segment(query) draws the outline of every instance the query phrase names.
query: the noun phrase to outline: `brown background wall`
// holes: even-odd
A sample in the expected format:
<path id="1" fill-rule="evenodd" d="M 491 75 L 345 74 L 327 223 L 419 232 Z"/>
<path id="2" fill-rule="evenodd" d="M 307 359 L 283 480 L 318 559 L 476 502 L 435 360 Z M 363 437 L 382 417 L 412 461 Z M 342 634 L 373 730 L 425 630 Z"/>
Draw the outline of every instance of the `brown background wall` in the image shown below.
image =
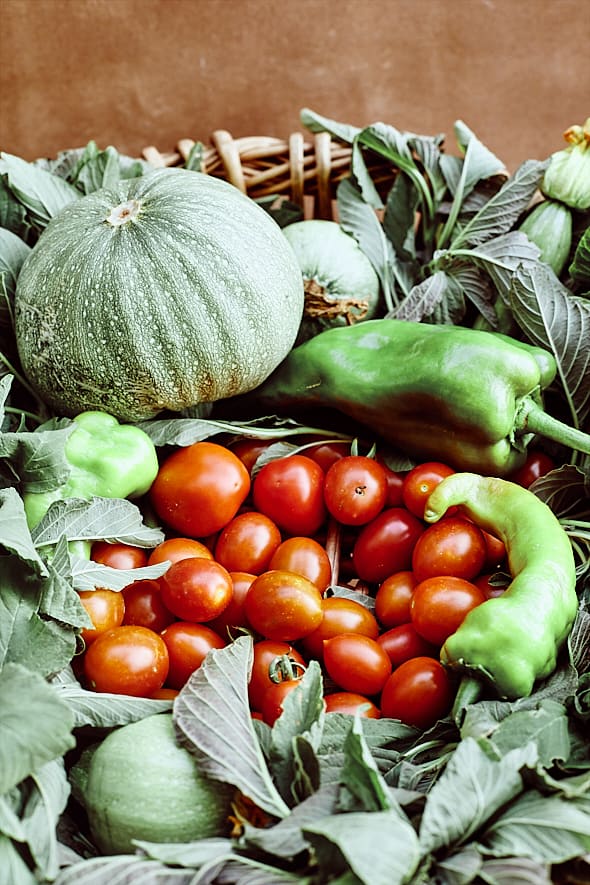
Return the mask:
<path id="1" fill-rule="evenodd" d="M 147 143 L 169 151 L 183 136 L 208 142 L 213 129 L 228 128 L 234 136 L 258 134 L 284 137 L 301 127 L 298 112 L 304 106 L 342 121 L 362 125 L 380 120 L 422 134 L 446 133 L 449 150 L 454 150 L 452 126 L 460 118 L 511 168 L 529 157 L 543 158 L 562 146 L 561 131 L 590 115 L 590 77 L 583 67 L 590 40 L 589 0 L 0 0 L 0 149 L 29 158 L 55 155 L 60 149 L 82 145 L 92 138 L 136 156 Z"/>

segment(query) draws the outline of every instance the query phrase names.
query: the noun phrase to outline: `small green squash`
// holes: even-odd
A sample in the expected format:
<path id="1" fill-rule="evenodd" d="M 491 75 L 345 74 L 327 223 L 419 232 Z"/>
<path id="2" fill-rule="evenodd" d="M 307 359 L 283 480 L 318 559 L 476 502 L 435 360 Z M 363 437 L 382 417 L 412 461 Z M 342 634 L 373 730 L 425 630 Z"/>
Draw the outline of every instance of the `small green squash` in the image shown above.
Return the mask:
<path id="1" fill-rule="evenodd" d="M 195 759 L 176 740 L 172 714 L 164 713 L 148 716 L 136 722 L 118 728 L 111 732 L 84 762 L 87 769 L 77 785 L 77 793 L 86 810 L 91 834 L 98 848 L 105 854 L 134 853 L 133 839 L 155 842 L 186 842 L 214 836 L 227 835 L 234 788 L 216 781 L 206 779 L 199 771 Z"/>
<path id="2" fill-rule="evenodd" d="M 15 294 L 15 324 L 18 349 L 23 371 L 41 396 L 59 415 L 73 415 L 86 410 L 102 410 L 128 422 L 149 418 L 164 410 L 176 411 L 248 391 L 262 382 L 288 353 L 295 340 L 303 311 L 303 286 L 298 263 L 279 226 L 258 204 L 225 181 L 197 172 L 174 168 L 160 169 L 88 195 L 65 207 L 49 224 L 21 268 Z"/>
<path id="3" fill-rule="evenodd" d="M 573 228 L 572 213 L 569 207 L 559 201 L 547 199 L 537 204 L 526 217 L 519 227 L 527 236 L 541 251 L 540 260 L 549 265 L 557 276 L 561 274 L 570 253 L 572 242 L 572 232 Z"/>
<path id="4" fill-rule="evenodd" d="M 336 221 L 318 219 L 306 219 L 283 227 L 283 233 L 292 247 L 301 268 L 305 292 L 303 315 L 297 339 L 297 345 L 330 327 L 347 325 L 376 317 L 383 308 L 378 277 L 371 263 L 354 238 L 345 232 Z"/>

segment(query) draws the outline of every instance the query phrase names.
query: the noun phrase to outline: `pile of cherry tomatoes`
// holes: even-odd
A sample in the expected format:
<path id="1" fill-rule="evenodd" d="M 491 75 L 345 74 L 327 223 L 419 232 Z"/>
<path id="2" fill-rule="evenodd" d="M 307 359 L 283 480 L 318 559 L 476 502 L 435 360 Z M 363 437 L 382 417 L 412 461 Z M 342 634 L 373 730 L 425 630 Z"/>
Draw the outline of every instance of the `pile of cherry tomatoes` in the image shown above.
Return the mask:
<path id="1" fill-rule="evenodd" d="M 153 550 L 103 542 L 93 545 L 92 560 L 126 570 L 169 561 L 168 570 L 157 580 L 135 580 L 120 592 L 103 589 L 79 593 L 94 628 L 82 630 L 83 650 L 74 663 L 80 680 L 90 690 L 146 697 L 174 697 L 212 649 L 222 648 L 246 630 L 253 636 L 253 666 L 249 686 L 251 714 L 273 725 L 287 693 L 295 688 L 310 659 L 320 663 L 324 680 L 326 710 L 395 719 L 425 729 L 451 710 L 456 688 L 455 679 L 439 662 L 440 648 L 471 609 L 503 591 L 507 581 L 504 544 L 455 511 L 430 526 L 423 519 L 425 502 L 433 489 L 453 469 L 439 462 L 422 463 L 405 473 L 394 473 L 378 456 L 351 453 L 350 443 L 319 442 L 293 454 L 257 461 L 271 443 L 243 439 L 229 447 L 206 441 L 177 449 L 163 461 L 148 497 L 167 538 Z M 526 485 L 552 464 L 536 460 L 514 479 Z"/>

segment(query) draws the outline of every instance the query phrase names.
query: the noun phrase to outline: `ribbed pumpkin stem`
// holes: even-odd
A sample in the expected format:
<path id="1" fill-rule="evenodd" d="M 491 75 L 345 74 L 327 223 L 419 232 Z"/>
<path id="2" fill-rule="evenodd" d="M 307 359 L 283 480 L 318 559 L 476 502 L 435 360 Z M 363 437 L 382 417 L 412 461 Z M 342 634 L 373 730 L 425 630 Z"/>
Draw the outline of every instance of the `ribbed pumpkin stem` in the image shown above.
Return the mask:
<path id="1" fill-rule="evenodd" d="M 136 219 L 140 213 L 142 204 L 139 200 L 132 199 L 118 205 L 112 209 L 110 215 L 106 218 L 106 222 L 115 227 L 121 226 Z"/>

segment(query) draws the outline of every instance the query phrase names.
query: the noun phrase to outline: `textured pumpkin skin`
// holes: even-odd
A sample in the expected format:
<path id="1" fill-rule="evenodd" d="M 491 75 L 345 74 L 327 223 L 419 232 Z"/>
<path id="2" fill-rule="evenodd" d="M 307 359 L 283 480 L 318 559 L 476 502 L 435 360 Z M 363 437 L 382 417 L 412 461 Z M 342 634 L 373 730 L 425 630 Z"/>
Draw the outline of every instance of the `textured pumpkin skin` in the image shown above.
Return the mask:
<path id="1" fill-rule="evenodd" d="M 18 350 L 23 370 L 40 395 L 61 416 L 96 408 L 128 421 L 147 419 L 166 409 L 174 411 L 248 391 L 262 382 L 288 353 L 295 341 L 303 309 L 303 287 L 298 262 L 278 226 L 262 208 L 225 181 L 183 169 L 162 169 L 81 198 L 63 209 L 48 225 L 22 267 L 15 296 L 15 325 Z M 122 220 L 121 203 L 130 205 L 132 217 L 124 223 L 112 224 L 108 219 Z"/>
<path id="2" fill-rule="evenodd" d="M 196 761 L 187 750 L 176 743 L 172 714 L 164 713 L 150 716 L 112 731 L 94 752 L 89 765 L 87 781 L 83 789 L 83 798 L 93 839 L 104 854 L 134 853 L 133 839 L 158 842 L 185 842 L 213 836 L 227 835 L 228 819 L 235 790 L 231 786 L 215 781 L 204 781 L 198 770 Z"/>

